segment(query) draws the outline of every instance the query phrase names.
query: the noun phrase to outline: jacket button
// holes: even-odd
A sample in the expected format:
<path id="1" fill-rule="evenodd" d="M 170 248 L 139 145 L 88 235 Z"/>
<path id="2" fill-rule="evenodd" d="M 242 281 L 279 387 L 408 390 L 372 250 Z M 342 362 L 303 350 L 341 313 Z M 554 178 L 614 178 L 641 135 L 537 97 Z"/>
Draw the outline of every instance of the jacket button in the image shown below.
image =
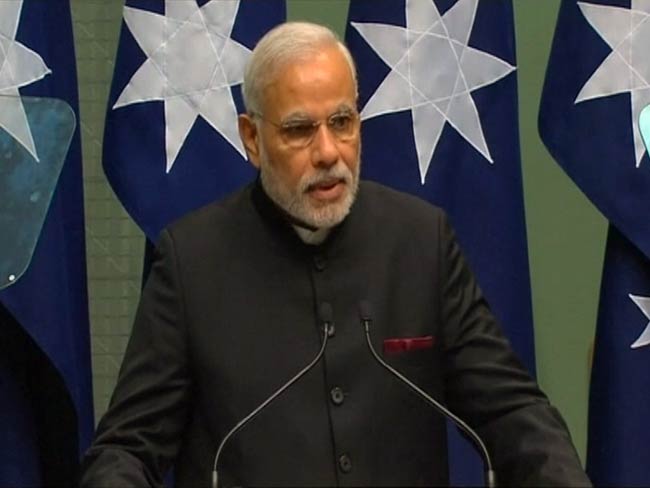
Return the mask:
<path id="1" fill-rule="evenodd" d="M 326 259 L 323 255 L 319 254 L 315 254 L 313 258 L 314 266 L 316 270 L 320 271 L 324 271 L 326 268 Z"/>
<path id="2" fill-rule="evenodd" d="M 339 457 L 338 462 L 338 463 L 340 470 L 344 473 L 350 473 L 352 469 L 352 463 L 350 458 L 347 454 L 343 454 Z"/>
<path id="3" fill-rule="evenodd" d="M 335 387 L 331 389 L 330 393 L 331 401 L 336 405 L 341 405 L 344 401 L 344 395 L 343 390 L 339 387 Z"/>

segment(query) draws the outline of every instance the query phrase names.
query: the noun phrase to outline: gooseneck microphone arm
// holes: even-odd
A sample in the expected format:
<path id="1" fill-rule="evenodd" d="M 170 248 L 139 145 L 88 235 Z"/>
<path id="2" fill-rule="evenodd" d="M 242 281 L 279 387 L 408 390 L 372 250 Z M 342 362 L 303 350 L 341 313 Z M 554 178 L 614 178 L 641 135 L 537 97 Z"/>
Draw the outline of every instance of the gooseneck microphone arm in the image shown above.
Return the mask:
<path id="1" fill-rule="evenodd" d="M 323 303 L 319 309 L 319 318 L 323 326 L 323 338 L 321 347 L 315 358 L 287 382 L 272 394 L 257 407 L 235 425 L 224 437 L 219 445 L 214 459 L 212 475 L 212 488 L 218 488 L 218 462 L 224 447 L 230 438 L 244 427 L 250 421 L 255 417 L 272 402 L 301 378 L 318 363 L 324 353 L 329 335 L 328 333 L 333 322 L 332 315 L 333 317 L 332 309 L 329 303 Z"/>
<path id="2" fill-rule="evenodd" d="M 365 300 L 359 303 L 360 319 L 365 331 L 366 341 L 371 353 L 378 363 L 385 369 L 400 380 L 442 415 L 451 420 L 470 438 L 477 448 L 483 459 L 485 467 L 485 482 L 487 487 L 492 488 L 496 487 L 496 478 L 494 470 L 492 468 L 491 460 L 485 444 L 475 431 L 465 422 L 411 381 L 384 361 L 377 353 L 372 344 L 370 336 L 370 326 L 372 322 L 372 309 L 371 304 Z"/>

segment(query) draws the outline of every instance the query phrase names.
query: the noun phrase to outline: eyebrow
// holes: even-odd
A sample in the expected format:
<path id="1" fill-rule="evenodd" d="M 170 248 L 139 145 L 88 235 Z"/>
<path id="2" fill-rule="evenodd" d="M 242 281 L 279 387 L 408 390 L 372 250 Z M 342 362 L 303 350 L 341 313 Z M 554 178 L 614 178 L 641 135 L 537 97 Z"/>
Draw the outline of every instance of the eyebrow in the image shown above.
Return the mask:
<path id="1" fill-rule="evenodd" d="M 280 123 L 281 125 L 297 122 L 314 121 L 316 119 L 305 112 L 298 111 L 292 113 L 281 119 Z M 334 115 L 344 113 L 352 113 L 356 110 L 347 103 L 342 103 L 337 106 L 335 110 L 326 117 L 328 118 Z"/>

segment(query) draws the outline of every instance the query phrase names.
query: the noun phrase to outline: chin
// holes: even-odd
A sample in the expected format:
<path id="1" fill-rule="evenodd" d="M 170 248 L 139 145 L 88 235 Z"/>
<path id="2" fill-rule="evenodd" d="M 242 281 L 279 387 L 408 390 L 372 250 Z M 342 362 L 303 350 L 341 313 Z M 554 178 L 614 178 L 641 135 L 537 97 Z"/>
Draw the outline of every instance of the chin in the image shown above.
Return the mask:
<path id="1" fill-rule="evenodd" d="M 303 208 L 302 216 L 302 220 L 311 225 L 318 228 L 328 228 L 333 227 L 341 223 L 348 214 L 352 203 L 350 198 L 347 195 L 336 202 L 316 205 L 310 205 L 309 209 Z"/>

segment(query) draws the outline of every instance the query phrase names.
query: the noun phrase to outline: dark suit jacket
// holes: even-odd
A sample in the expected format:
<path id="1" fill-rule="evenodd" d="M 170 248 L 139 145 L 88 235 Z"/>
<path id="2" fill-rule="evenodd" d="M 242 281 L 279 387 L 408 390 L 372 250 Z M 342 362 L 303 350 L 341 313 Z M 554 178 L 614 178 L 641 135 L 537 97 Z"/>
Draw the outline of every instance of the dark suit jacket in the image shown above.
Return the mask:
<path id="1" fill-rule="evenodd" d="M 562 420 L 515 357 L 480 292 L 442 212 L 420 200 L 371 183 L 362 183 L 351 213 L 321 246 L 304 245 L 258 184 L 252 185 L 221 203 L 212 204 L 179 221 L 162 234 L 151 273 L 145 287 L 115 393 L 84 464 L 83 486 L 136 486 L 160 483 L 165 470 L 175 462 L 177 486 L 208 486 L 216 447 L 228 430 L 316 356 L 322 340 L 317 310 L 323 301 L 332 305 L 335 327 L 322 362 L 229 441 L 219 465 L 223 485 L 416 486 L 448 483 L 445 420 L 378 366 L 368 351 L 357 308 L 363 298 L 374 304 L 373 342 L 380 352 L 386 339 L 431 336 L 430 347 L 385 356 L 387 361 L 473 426 L 486 441 L 501 482 L 513 485 L 588 484 Z"/>

